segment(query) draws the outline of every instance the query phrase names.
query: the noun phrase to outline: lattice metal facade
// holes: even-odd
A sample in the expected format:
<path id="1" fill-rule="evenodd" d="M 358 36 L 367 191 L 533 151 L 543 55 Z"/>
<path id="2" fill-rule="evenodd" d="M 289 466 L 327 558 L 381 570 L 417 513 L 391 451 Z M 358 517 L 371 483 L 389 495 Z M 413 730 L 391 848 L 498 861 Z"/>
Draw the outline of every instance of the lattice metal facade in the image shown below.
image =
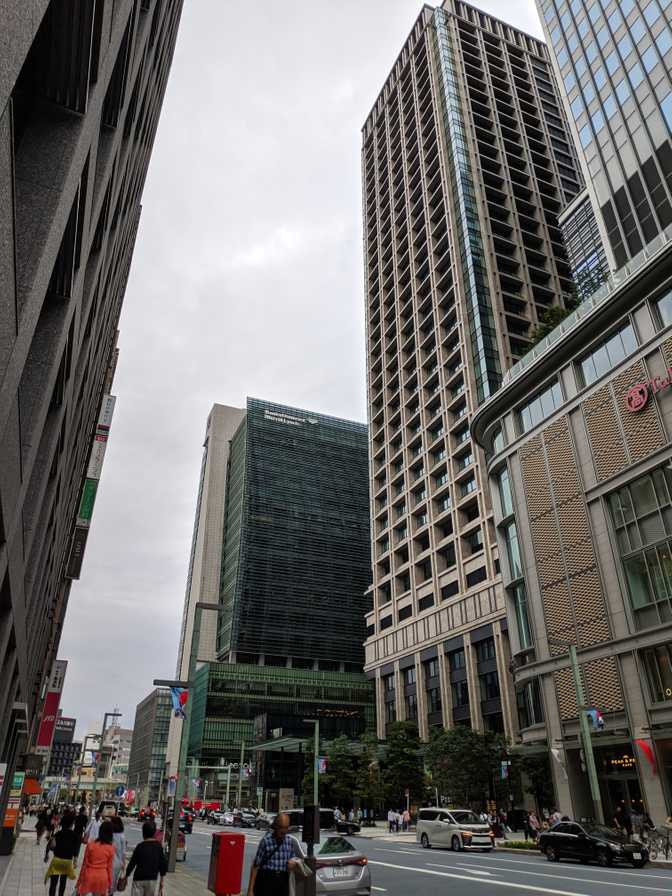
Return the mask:
<path id="1" fill-rule="evenodd" d="M 489 469 L 509 618 L 522 741 L 533 749 L 548 748 L 561 810 L 577 816 L 593 813 L 580 758 L 576 695 L 566 651 L 572 643 L 577 649 L 588 704 L 602 711 L 606 728 L 594 735 L 603 800 L 608 813 L 621 798 L 637 809 L 640 800 L 657 818 L 669 813 L 672 802 L 669 731 L 672 724 L 672 495 L 672 336 L 672 243 L 661 241 L 649 261 L 609 283 L 583 311 L 551 335 L 547 347 L 512 369 L 503 389 L 477 413 L 471 430 L 489 454 Z M 538 404 L 551 387 L 560 400 Z M 657 758 L 654 770 L 648 751 Z"/>
<path id="2" fill-rule="evenodd" d="M 572 275 L 576 285 L 577 297 L 582 301 L 587 299 L 597 291 L 607 279 L 609 272 L 608 264 L 596 216 L 588 193 L 584 190 L 561 215 L 560 224 L 572 271 Z"/>
<path id="3" fill-rule="evenodd" d="M 396 719 L 415 712 L 415 701 L 405 701 L 402 665 L 413 663 L 417 682 L 423 682 L 426 649 L 438 651 L 440 704 L 437 710 L 435 675 L 417 687 L 418 720 L 424 737 L 433 724 L 451 724 L 465 709 L 454 704 L 443 642 L 458 636 L 466 653 L 471 706 L 467 720 L 475 727 L 490 724 L 514 731 L 513 695 L 505 681 L 508 653 L 496 542 L 489 520 L 490 506 L 482 481 L 483 457 L 470 440 L 469 419 L 479 404 L 497 389 L 503 373 L 527 350 L 533 329 L 545 308 L 561 304 L 575 290 L 558 220 L 559 211 L 582 190 L 582 179 L 545 45 L 466 4 L 449 0 L 437 9 L 424 6 L 364 126 L 362 152 L 373 546 L 373 606 L 367 617 L 366 668 L 378 681 L 379 734 L 383 733 L 393 705 Z M 467 633 L 487 625 L 496 642 L 501 689 L 498 708 L 479 685 L 475 646 Z M 382 678 L 395 684 L 384 700 Z"/>
<path id="4" fill-rule="evenodd" d="M 15 757 L 35 735 L 43 689 L 58 648 L 70 587 L 65 566 L 73 541 L 78 506 L 103 396 L 109 389 L 115 365 L 117 328 L 139 221 L 141 196 L 173 53 L 182 5 L 181 0 L 101 0 L 75 3 L 68 0 L 6 0 L 1 4 L 2 62 L 0 80 L 0 761 L 9 763 L 4 782 L 11 781 Z M 0 818 L 5 803 L 0 793 Z"/>

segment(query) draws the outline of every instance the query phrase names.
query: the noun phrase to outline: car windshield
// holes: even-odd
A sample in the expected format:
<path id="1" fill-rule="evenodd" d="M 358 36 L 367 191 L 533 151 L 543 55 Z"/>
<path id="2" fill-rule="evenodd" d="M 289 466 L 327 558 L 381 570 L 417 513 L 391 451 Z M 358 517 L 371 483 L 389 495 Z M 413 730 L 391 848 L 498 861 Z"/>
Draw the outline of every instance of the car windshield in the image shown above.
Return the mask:
<path id="1" fill-rule="evenodd" d="M 585 825 L 584 828 L 586 832 L 590 835 L 620 842 L 628 842 L 626 836 L 615 830 L 601 825 Z"/>
<path id="2" fill-rule="evenodd" d="M 451 811 L 452 816 L 458 824 L 481 824 L 482 822 L 472 811 Z"/>
<path id="3" fill-rule="evenodd" d="M 318 855 L 322 856 L 337 855 L 356 851 L 355 847 L 342 837 L 328 837 L 320 846 Z"/>

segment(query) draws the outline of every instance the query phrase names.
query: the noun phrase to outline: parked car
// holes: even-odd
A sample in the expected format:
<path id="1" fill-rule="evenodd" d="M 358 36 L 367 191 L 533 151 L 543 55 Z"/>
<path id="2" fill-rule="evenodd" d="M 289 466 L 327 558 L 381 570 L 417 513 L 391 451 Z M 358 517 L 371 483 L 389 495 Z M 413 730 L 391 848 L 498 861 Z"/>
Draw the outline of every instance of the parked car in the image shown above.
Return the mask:
<path id="1" fill-rule="evenodd" d="M 603 866 L 609 866 L 616 862 L 626 862 L 636 868 L 644 867 L 649 858 L 648 848 L 640 843 L 630 843 L 625 835 L 604 826 L 570 821 L 557 823 L 551 829 L 540 834 L 538 842 L 539 848 L 549 861 L 557 862 L 564 858 L 570 858 L 585 864 L 594 861 Z"/>
<path id="2" fill-rule="evenodd" d="M 419 810 L 416 831 L 416 840 L 423 848 L 442 847 L 458 851 L 465 849 L 476 849 L 490 851 L 494 845 L 494 836 L 488 824 L 482 822 L 470 809 L 448 809 L 433 807 Z"/>
<path id="3" fill-rule="evenodd" d="M 217 825 L 223 824 L 222 823 L 223 812 L 217 810 L 213 810 L 208 813 L 206 817 L 206 824 Z"/>
<path id="4" fill-rule="evenodd" d="M 316 878 L 316 894 L 332 894 L 336 896 L 371 896 L 371 875 L 366 856 L 342 836 L 330 836 L 315 846 L 315 856 L 317 861 Z M 307 854 L 305 844 L 301 843 L 300 846 L 303 857 Z"/>
<path id="5" fill-rule="evenodd" d="M 233 813 L 233 825 L 236 826 L 246 828 L 254 828 L 256 825 L 256 820 L 257 816 L 253 813 L 246 810 L 242 810 Z"/>
<path id="6" fill-rule="evenodd" d="M 268 831 L 272 826 L 273 821 L 277 815 L 277 813 L 261 813 L 256 820 L 255 827 L 259 830 Z"/>
<path id="7" fill-rule="evenodd" d="M 194 818 L 193 813 L 187 810 L 181 810 L 179 818 L 179 830 L 190 835 L 193 830 L 193 820 Z M 168 816 L 168 826 L 172 825 L 173 816 L 173 812 L 171 811 Z"/>

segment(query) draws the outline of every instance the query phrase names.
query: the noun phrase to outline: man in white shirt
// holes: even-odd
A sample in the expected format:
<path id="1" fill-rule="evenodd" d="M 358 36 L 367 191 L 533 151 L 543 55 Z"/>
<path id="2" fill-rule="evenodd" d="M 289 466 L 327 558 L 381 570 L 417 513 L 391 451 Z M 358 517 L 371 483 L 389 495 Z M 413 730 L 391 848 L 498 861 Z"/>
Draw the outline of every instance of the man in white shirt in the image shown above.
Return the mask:
<path id="1" fill-rule="evenodd" d="M 98 838 L 98 836 L 101 824 L 101 817 L 100 812 L 96 811 L 86 828 L 84 833 L 84 837 L 87 843 L 94 841 Z"/>

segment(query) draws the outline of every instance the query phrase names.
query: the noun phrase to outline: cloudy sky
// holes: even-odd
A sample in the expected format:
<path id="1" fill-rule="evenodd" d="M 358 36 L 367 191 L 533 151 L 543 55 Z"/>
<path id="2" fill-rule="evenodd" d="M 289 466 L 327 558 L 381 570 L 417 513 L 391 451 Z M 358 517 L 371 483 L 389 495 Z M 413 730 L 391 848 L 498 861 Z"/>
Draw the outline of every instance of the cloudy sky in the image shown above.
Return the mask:
<path id="1" fill-rule="evenodd" d="M 143 198 L 143 212 L 120 328 L 120 358 L 114 389 L 118 402 L 81 579 L 73 587 L 59 656 L 70 660 L 62 704 L 64 713 L 78 717 L 78 732 L 119 706 L 125 725 L 132 726 L 135 706 L 152 688 L 152 679 L 174 674 L 206 414 L 214 402 L 242 406 L 248 395 L 359 420 L 366 420 L 361 232 L 360 129 L 420 10 L 419 0 L 186 0 L 177 46 Z M 533 0 L 479 0 L 482 8 L 540 36 Z"/>

